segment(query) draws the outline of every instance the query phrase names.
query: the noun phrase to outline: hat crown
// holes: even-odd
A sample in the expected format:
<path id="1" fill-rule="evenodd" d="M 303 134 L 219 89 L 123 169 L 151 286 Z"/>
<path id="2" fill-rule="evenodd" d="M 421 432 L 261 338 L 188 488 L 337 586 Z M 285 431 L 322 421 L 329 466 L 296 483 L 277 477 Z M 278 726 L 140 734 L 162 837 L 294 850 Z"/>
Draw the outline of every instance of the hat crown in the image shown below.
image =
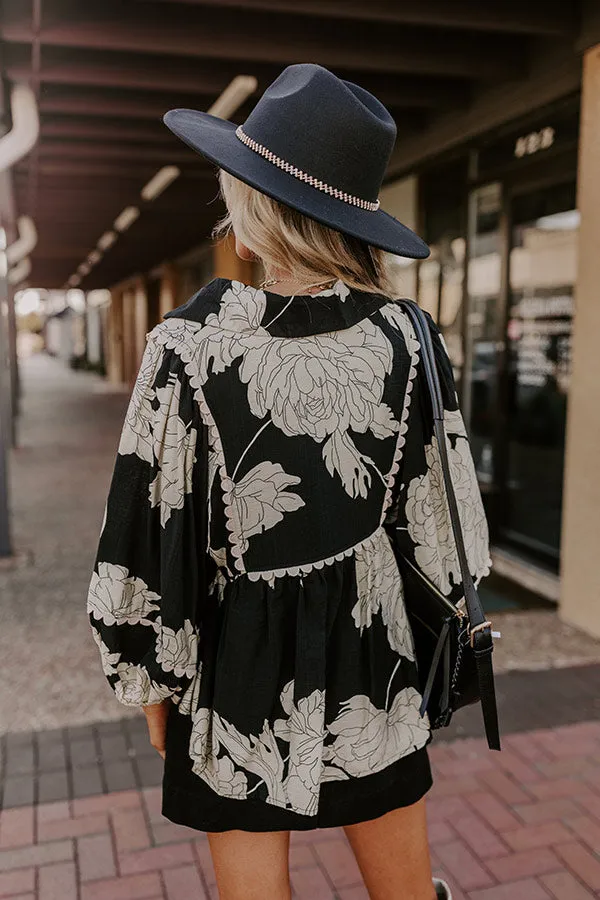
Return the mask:
<path id="1" fill-rule="evenodd" d="M 242 126 L 244 133 L 281 159 L 309 175 L 352 195 L 372 202 L 376 201 L 396 137 L 396 125 L 390 113 L 376 97 L 353 83 L 340 79 L 324 67 L 314 64 L 295 64 L 287 67 L 266 90 Z"/>

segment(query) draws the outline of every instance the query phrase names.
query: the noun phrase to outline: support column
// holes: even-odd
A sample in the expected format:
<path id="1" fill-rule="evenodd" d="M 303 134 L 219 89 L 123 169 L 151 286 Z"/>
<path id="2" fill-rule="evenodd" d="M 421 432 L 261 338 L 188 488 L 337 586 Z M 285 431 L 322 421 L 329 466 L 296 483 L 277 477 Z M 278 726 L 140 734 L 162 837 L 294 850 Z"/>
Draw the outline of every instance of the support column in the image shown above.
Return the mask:
<path id="1" fill-rule="evenodd" d="M 600 164 L 600 43 L 586 52 L 584 57 L 578 175 L 578 207 L 581 214 L 572 355 L 572 369 L 568 407 L 562 547 L 562 567 L 560 613 L 561 618 L 600 638 L 600 576 L 599 553 L 600 523 L 600 354 L 598 345 L 600 333 L 600 303 L 597 298 L 600 281 Z"/>
<path id="2" fill-rule="evenodd" d="M 123 359 L 124 348 L 123 343 L 124 338 L 123 331 L 123 294 L 121 290 L 116 289 L 111 292 L 111 303 L 108 309 L 108 321 L 106 349 L 106 367 L 108 380 L 112 383 L 119 384 L 125 382 Z"/>
<path id="3" fill-rule="evenodd" d="M 148 312 L 146 288 L 143 279 L 139 278 L 136 282 L 134 289 L 135 315 L 135 362 L 134 366 L 135 370 L 134 377 L 136 376 L 141 363 L 146 344 L 146 336 L 148 332 Z"/>
<path id="4" fill-rule="evenodd" d="M 131 385 L 135 379 L 136 367 L 135 326 L 135 290 L 130 286 L 122 293 L 123 303 L 123 381 Z"/>
<path id="5" fill-rule="evenodd" d="M 159 320 L 169 311 L 173 309 L 177 306 L 177 294 L 179 283 L 179 272 L 173 264 L 167 263 L 163 267 L 161 278 L 159 301 Z"/>
<path id="6" fill-rule="evenodd" d="M 213 265 L 214 263 L 214 276 L 240 281 L 246 284 L 253 284 L 254 265 L 253 261 L 243 261 L 236 255 L 233 237 L 229 236 L 217 242 L 214 246 Z"/>

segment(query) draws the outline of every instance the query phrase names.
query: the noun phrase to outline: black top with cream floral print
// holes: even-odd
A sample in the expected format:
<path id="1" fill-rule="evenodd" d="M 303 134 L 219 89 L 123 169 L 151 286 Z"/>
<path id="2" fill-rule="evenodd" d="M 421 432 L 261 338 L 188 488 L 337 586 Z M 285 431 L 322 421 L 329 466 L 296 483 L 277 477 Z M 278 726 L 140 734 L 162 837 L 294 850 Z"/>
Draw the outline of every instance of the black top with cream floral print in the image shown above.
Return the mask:
<path id="1" fill-rule="evenodd" d="M 428 720 L 421 717 L 412 637 L 405 612 L 402 584 L 385 526 L 395 522 L 405 551 L 442 592 L 460 601 L 459 572 L 415 335 L 401 307 L 382 296 L 349 289 L 342 281 L 314 296 L 284 297 L 225 279 L 215 279 L 151 330 L 123 428 L 88 598 L 90 619 L 107 678 L 121 703 L 140 706 L 171 697 L 162 808 L 169 818 L 204 830 L 305 828 L 359 821 L 417 800 L 431 784 L 425 749 L 430 737 Z M 437 327 L 430 323 L 444 387 L 449 452 L 472 573 L 478 579 L 489 570 L 487 527 L 449 365 Z"/>

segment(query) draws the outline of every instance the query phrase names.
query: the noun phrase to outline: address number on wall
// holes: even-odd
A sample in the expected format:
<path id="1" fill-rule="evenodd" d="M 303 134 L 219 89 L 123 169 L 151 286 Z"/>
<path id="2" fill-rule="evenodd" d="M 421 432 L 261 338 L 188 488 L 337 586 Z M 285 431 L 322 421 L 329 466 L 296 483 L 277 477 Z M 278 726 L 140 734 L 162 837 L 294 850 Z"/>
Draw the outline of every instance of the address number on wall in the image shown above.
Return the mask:
<path id="1" fill-rule="evenodd" d="M 532 132 L 524 136 L 517 138 L 514 149 L 514 156 L 520 158 L 524 156 L 531 155 L 541 150 L 547 149 L 552 146 L 555 140 L 555 129 L 549 126 L 537 131 Z"/>

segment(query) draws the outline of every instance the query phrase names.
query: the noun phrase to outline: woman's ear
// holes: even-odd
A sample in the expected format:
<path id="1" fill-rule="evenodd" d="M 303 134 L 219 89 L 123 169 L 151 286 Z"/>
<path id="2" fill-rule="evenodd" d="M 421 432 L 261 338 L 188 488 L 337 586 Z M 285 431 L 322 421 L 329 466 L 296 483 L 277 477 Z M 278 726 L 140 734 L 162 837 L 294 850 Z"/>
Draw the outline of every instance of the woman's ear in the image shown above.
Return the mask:
<path id="1" fill-rule="evenodd" d="M 235 242 L 235 247 L 236 253 L 241 260 L 247 261 L 251 261 L 256 258 L 255 254 L 248 248 L 236 237 Z"/>

